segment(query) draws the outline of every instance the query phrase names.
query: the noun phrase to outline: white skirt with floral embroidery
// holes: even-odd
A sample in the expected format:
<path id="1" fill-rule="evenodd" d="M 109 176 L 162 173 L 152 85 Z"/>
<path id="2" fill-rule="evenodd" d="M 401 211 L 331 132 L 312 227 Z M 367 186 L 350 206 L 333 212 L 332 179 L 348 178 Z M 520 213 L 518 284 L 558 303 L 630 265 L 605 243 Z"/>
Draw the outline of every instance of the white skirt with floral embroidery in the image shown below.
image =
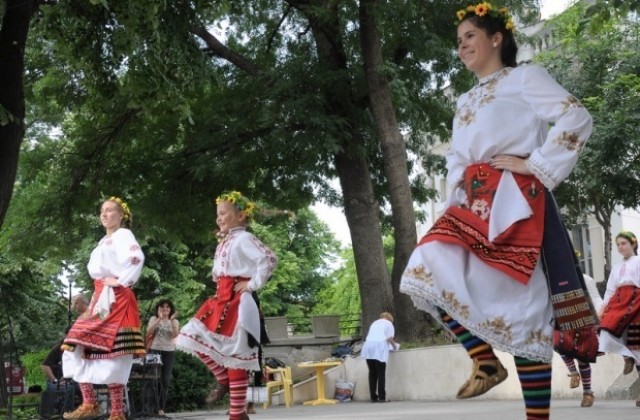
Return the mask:
<path id="1" fill-rule="evenodd" d="M 432 241 L 419 246 L 414 250 L 401 280 L 400 291 L 410 295 L 416 307 L 429 313 L 444 326 L 438 312 L 438 307 L 442 309 L 473 334 L 499 350 L 521 357 L 544 362 L 551 362 L 553 354 L 552 342 L 553 332 L 553 312 L 545 275 L 539 261 L 527 285 L 521 284 L 500 271 L 491 268 L 461 246 Z"/>

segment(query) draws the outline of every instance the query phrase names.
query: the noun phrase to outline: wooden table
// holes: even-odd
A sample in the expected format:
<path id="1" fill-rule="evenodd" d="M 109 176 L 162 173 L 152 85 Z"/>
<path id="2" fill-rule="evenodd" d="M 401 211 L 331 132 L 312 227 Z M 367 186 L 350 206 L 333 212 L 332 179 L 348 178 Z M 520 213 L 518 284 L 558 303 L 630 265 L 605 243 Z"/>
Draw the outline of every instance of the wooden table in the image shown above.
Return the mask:
<path id="1" fill-rule="evenodd" d="M 338 366 L 342 364 L 342 361 L 323 361 L 319 362 L 307 362 L 299 363 L 297 367 L 304 368 L 315 368 L 316 372 L 317 392 L 317 399 L 303 402 L 303 405 L 312 405 L 312 406 L 328 404 L 334 404 L 338 401 L 334 399 L 327 399 L 325 396 L 324 371 L 328 368 Z"/>

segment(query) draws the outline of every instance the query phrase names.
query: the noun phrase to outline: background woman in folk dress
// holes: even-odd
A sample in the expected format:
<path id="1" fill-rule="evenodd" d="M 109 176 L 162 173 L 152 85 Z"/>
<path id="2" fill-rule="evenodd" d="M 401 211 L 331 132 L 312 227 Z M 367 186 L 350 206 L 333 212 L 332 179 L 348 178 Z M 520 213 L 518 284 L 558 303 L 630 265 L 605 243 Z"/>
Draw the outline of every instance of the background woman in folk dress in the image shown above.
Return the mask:
<path id="1" fill-rule="evenodd" d="M 458 11 L 458 57 L 478 77 L 477 85 L 458 98 L 451 145 L 447 157 L 447 180 L 452 192 L 445 214 L 437 221 L 414 250 L 401 281 L 400 291 L 410 295 L 416 307 L 429 312 L 455 334 L 472 359 L 473 368 L 470 377 L 459 389 L 457 398 L 468 398 L 483 394 L 506 379 L 507 372 L 494 353 L 494 347 L 513 354 L 522 389 L 527 419 L 549 419 L 553 321 L 569 330 L 596 325 L 597 318 L 588 301 L 580 273 L 575 269 L 573 248 L 559 219 L 550 191 L 569 175 L 591 131 L 591 118 L 580 102 L 554 81 L 544 69 L 533 65 L 517 66 L 513 22 L 506 8 L 496 8 L 485 1 Z M 568 318 L 555 318 L 550 292 L 556 303 L 573 305 L 572 296 L 579 304 Z M 568 280 L 560 285 L 559 278 Z"/>
<path id="2" fill-rule="evenodd" d="M 600 342 L 599 350 L 606 353 L 613 353 L 622 355 L 625 359 L 625 374 L 632 373 L 634 364 L 640 374 L 640 300 L 636 298 L 640 290 L 640 258 L 637 254 L 638 244 L 636 235 L 629 231 L 622 231 L 616 237 L 616 244 L 618 252 L 622 255 L 623 261 L 613 267 L 608 278 L 606 291 L 603 300 L 603 306 L 599 314 L 601 319 Z M 636 405 L 640 407 L 640 399 L 636 401 Z"/>
<path id="3" fill-rule="evenodd" d="M 249 420 L 245 405 L 248 385 L 248 371 L 259 370 L 258 347 L 261 338 L 259 308 L 251 294 L 266 283 L 276 267 L 277 259 L 273 252 L 257 238 L 246 230 L 246 225 L 256 206 L 239 192 L 233 191 L 217 197 L 217 224 L 223 238 L 216 248 L 212 273 L 213 280 L 217 285 L 216 294 L 202 305 L 195 315 L 181 330 L 176 342 L 178 349 L 196 355 L 210 369 L 217 381 L 216 387 L 207 398 L 208 403 L 219 401 L 229 392 L 230 396 L 229 420 Z"/>
<path id="4" fill-rule="evenodd" d="M 88 309 L 73 325 L 63 343 L 63 369 L 65 377 L 70 377 L 80 384 L 83 402 L 75 411 L 63 414 L 64 419 L 79 419 L 98 416 L 99 410 L 92 384 L 108 385 L 111 407 L 109 420 L 124 420 L 124 387 L 127 383 L 134 357 L 144 356 L 145 351 L 137 302 L 131 287 L 139 280 L 144 260 L 144 255 L 132 232 L 123 226 L 131 221 L 131 213 L 126 203 L 117 197 L 112 197 L 101 204 L 100 219 L 106 233 L 92 253 L 87 267 L 90 275 L 94 280 L 94 292 Z"/>

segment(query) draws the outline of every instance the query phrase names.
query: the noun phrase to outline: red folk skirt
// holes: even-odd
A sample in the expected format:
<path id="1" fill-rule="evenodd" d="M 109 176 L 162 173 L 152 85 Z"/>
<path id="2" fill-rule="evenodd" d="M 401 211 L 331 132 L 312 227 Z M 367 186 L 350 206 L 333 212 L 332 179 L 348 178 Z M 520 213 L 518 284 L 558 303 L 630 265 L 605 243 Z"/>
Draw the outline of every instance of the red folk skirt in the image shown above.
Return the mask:
<path id="1" fill-rule="evenodd" d="M 208 330 L 214 333 L 229 337 L 233 335 L 238 318 L 241 293 L 237 293 L 233 290 L 236 283 L 243 281 L 248 281 L 248 278 L 223 276 L 218 278 L 217 287 L 217 293 L 212 297 L 207 299 L 195 314 L 194 318 L 199 320 L 206 326 Z"/>
<path id="2" fill-rule="evenodd" d="M 639 327 L 640 321 L 640 289 L 632 285 L 618 287 L 607 303 L 602 317 L 600 321 L 600 328 L 607 331 L 616 337 L 621 337 L 624 331 L 628 329 L 627 346 L 636 350 L 640 347 Z"/>
<path id="3" fill-rule="evenodd" d="M 78 318 L 71 328 L 62 345 L 63 350 L 73 351 L 77 345 L 83 346 L 86 358 L 93 359 L 111 358 L 129 354 L 139 357 L 145 354 L 144 342 L 141 332 L 141 323 L 136 299 L 132 290 L 127 287 L 113 287 L 116 299 L 111 306 L 109 315 L 103 319 L 96 315 L 92 314 L 94 306 L 104 287 L 104 282 L 100 279 L 94 281 L 94 293 L 88 310 Z"/>

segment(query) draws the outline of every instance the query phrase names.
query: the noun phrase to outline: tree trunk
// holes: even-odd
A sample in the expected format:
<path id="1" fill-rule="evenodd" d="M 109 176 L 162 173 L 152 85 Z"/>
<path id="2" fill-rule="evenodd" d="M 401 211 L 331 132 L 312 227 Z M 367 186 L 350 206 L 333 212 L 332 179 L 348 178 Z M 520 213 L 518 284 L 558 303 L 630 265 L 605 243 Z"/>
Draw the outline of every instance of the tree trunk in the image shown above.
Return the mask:
<path id="1" fill-rule="evenodd" d="M 0 326 L 0 365 L 1 363 L 0 370 L 0 384 L 6 384 L 6 379 L 4 369 L 4 362 L 5 358 L 4 355 L 3 340 L 2 331 L 2 326 Z M 0 408 L 6 408 L 8 403 L 8 396 L 7 387 L 4 385 L 0 388 Z"/>
<path id="2" fill-rule="evenodd" d="M 361 299 L 363 328 L 367 328 L 370 323 L 379 318 L 379 314 L 384 311 L 394 311 L 393 302 L 393 294 L 385 260 L 379 214 L 380 206 L 375 197 L 371 175 L 366 157 L 359 151 L 367 149 L 365 141 L 353 116 L 358 115 L 361 111 L 355 103 L 352 93 L 353 89 L 348 74 L 347 61 L 341 31 L 337 2 L 317 2 L 310 7 L 301 3 L 294 4 L 307 16 L 315 39 L 319 63 L 342 76 L 326 87 L 324 94 L 331 109 L 337 117 L 353 122 L 348 140 L 343 145 L 343 151 L 335 155 L 335 162 L 343 194 L 345 213 L 351 236 L 355 263 Z"/>
<path id="3" fill-rule="evenodd" d="M 3 22 L 0 31 L 0 191 L 0 227 L 2 226 L 11 198 L 16 177 L 20 146 L 24 137 L 24 123 L 25 109 L 23 85 L 24 61 L 25 47 L 32 15 L 37 4 L 36 0 L 6 0 Z M 3 114 L 7 116 L 7 120 L 3 122 L 1 117 Z"/>
<path id="4" fill-rule="evenodd" d="M 427 335 L 431 325 L 426 314 L 417 310 L 412 303 L 410 297 L 399 292 L 401 276 L 417 241 L 416 224 L 407 165 L 407 154 L 404 140 L 398 126 L 389 82 L 381 71 L 384 63 L 380 35 L 375 18 L 378 0 L 361 0 L 359 5 L 360 21 L 360 38 L 366 78 L 369 90 L 368 95 L 376 126 L 377 135 L 382 147 L 385 173 L 387 179 L 389 196 L 391 206 L 395 245 L 394 262 L 391 281 L 393 293 L 398 336 L 403 341 L 415 341 Z M 422 319 L 427 322 L 416 322 L 417 319 Z"/>
<path id="5" fill-rule="evenodd" d="M 347 63 L 338 11 L 339 1 L 316 0 L 312 1 L 286 0 L 289 4 L 305 15 L 308 20 L 315 39 L 319 64 L 342 76 L 327 86 L 324 94 L 335 116 L 347 121 L 352 121 L 350 133 L 345 138 L 342 151 L 336 154 L 334 161 L 342 188 L 345 212 L 350 231 L 361 298 L 363 327 L 367 328 L 384 310 L 394 312 L 393 294 L 385 260 L 379 216 L 380 207 L 373 190 L 372 178 L 367 159 L 360 152 L 366 149 L 365 141 L 354 118 L 361 112 L 353 98 Z M 251 74 L 259 74 L 260 70 L 249 61 L 230 52 L 228 48 L 200 29 L 192 28 L 193 32 L 206 42 L 212 54 L 226 59 Z M 413 231 L 412 248 L 415 243 L 415 226 Z"/>
<path id="6" fill-rule="evenodd" d="M 381 312 L 388 311 L 393 311 L 393 297 L 386 266 L 378 213 L 379 205 L 374 195 L 370 173 L 365 159 L 350 157 L 340 153 L 335 159 L 343 194 L 345 213 L 351 236 L 356 270 L 361 299 L 362 317 L 362 328 L 363 334 L 374 319 L 378 319 Z"/>

